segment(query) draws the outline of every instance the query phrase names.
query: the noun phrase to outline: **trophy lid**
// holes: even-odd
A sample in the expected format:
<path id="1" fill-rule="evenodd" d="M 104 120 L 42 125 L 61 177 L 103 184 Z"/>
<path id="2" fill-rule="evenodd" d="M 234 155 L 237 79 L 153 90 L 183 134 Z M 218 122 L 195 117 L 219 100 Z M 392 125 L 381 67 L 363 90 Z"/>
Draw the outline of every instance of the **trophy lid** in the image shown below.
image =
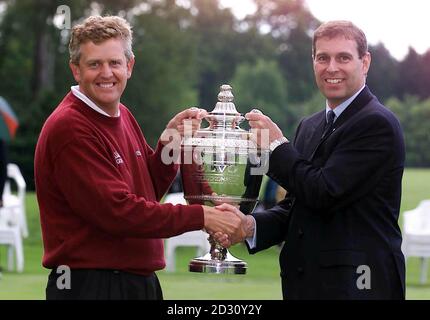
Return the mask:
<path id="1" fill-rule="evenodd" d="M 183 144 L 185 146 L 199 146 L 228 147 L 234 147 L 239 148 L 245 152 L 250 149 L 255 149 L 256 145 L 250 139 L 250 133 L 238 126 L 245 119 L 236 109 L 234 102 L 234 98 L 231 85 L 226 84 L 220 85 L 220 91 L 218 95 L 218 100 L 213 111 L 209 112 L 205 118 L 209 123 L 209 127 L 198 130 L 193 137 L 185 137 Z"/>
<path id="2" fill-rule="evenodd" d="M 232 88 L 229 84 L 224 84 L 220 86 L 220 91 L 218 95 L 218 100 L 213 111 L 208 114 L 205 118 L 209 123 L 211 128 L 215 131 L 239 131 L 243 132 L 244 130 L 239 127 L 239 124 L 245 119 L 236 109 L 234 102 L 234 97 L 232 92 Z"/>

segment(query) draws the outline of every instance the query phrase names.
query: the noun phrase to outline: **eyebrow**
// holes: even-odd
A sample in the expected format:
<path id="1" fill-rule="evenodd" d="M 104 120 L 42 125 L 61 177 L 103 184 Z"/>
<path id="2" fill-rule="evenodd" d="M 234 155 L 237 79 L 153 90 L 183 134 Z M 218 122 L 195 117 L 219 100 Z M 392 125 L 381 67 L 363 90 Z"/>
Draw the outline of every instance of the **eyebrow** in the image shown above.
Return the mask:
<path id="1" fill-rule="evenodd" d="M 94 58 L 96 59 L 90 59 L 84 62 L 87 64 L 95 63 L 99 63 L 103 61 L 102 59 L 98 59 Z M 115 62 L 121 61 L 121 58 L 111 58 L 113 59 L 108 59 L 108 62 L 116 61 Z"/>
<path id="2" fill-rule="evenodd" d="M 336 53 L 335 56 L 344 55 L 353 56 L 353 54 L 349 52 L 341 51 L 343 52 Z M 331 55 L 325 52 L 319 52 L 321 53 L 317 53 L 316 56 L 326 55 L 329 56 Z"/>

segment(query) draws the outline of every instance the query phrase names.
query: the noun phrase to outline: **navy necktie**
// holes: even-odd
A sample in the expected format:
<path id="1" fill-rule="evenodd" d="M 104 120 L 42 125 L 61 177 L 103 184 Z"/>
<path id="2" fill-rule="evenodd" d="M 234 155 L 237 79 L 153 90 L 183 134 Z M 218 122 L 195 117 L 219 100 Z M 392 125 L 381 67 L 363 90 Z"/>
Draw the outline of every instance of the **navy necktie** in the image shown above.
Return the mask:
<path id="1" fill-rule="evenodd" d="M 336 114 L 332 111 L 334 110 L 329 110 L 327 114 L 327 120 L 326 125 L 324 129 L 324 131 L 321 138 L 324 138 L 328 133 L 332 131 L 335 115 Z"/>

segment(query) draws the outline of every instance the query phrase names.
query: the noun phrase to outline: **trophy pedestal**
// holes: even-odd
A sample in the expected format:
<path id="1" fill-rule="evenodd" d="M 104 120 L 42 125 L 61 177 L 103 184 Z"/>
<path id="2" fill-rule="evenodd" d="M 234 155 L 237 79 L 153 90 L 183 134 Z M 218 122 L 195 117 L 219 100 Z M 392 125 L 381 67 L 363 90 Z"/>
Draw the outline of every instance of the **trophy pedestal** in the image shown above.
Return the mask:
<path id="1" fill-rule="evenodd" d="M 213 259 L 210 253 L 208 253 L 204 256 L 192 259 L 189 264 L 189 271 L 192 272 L 206 273 L 225 274 L 246 274 L 247 267 L 247 263 L 241 260 L 236 258 L 227 251 L 226 254 L 226 258 L 222 260 L 217 259 Z"/>

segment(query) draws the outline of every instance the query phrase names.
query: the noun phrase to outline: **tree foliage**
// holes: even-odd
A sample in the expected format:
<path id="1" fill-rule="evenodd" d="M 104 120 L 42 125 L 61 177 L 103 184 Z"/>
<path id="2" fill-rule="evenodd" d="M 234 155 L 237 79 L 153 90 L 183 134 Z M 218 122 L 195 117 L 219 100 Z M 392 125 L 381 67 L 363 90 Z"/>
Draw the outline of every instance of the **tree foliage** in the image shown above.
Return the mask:
<path id="1" fill-rule="evenodd" d="M 268 61 L 259 59 L 256 64 L 244 63 L 239 65 L 231 82 L 234 90 L 236 105 L 239 112 L 245 113 L 250 111 L 254 108 L 260 109 L 271 118 L 275 120 L 280 128 L 287 129 L 287 120 L 291 118 L 287 106 L 287 87 L 284 79 L 275 61 Z"/>
<path id="2" fill-rule="evenodd" d="M 387 106 L 396 114 L 402 126 L 404 133 L 406 152 L 406 166 L 423 167 L 428 167 L 430 163 L 430 150 L 429 146 L 430 138 L 430 99 L 420 101 L 418 97 L 409 95 L 408 95 L 402 100 L 395 98 L 389 99 L 387 102 Z"/>
<path id="3" fill-rule="evenodd" d="M 377 97 L 383 101 L 394 95 L 399 96 L 396 94 L 399 83 L 399 62 L 393 58 L 383 44 L 379 44 L 375 46 L 370 46 L 369 50 L 371 54 L 371 65 L 367 79 L 367 83 Z"/>

